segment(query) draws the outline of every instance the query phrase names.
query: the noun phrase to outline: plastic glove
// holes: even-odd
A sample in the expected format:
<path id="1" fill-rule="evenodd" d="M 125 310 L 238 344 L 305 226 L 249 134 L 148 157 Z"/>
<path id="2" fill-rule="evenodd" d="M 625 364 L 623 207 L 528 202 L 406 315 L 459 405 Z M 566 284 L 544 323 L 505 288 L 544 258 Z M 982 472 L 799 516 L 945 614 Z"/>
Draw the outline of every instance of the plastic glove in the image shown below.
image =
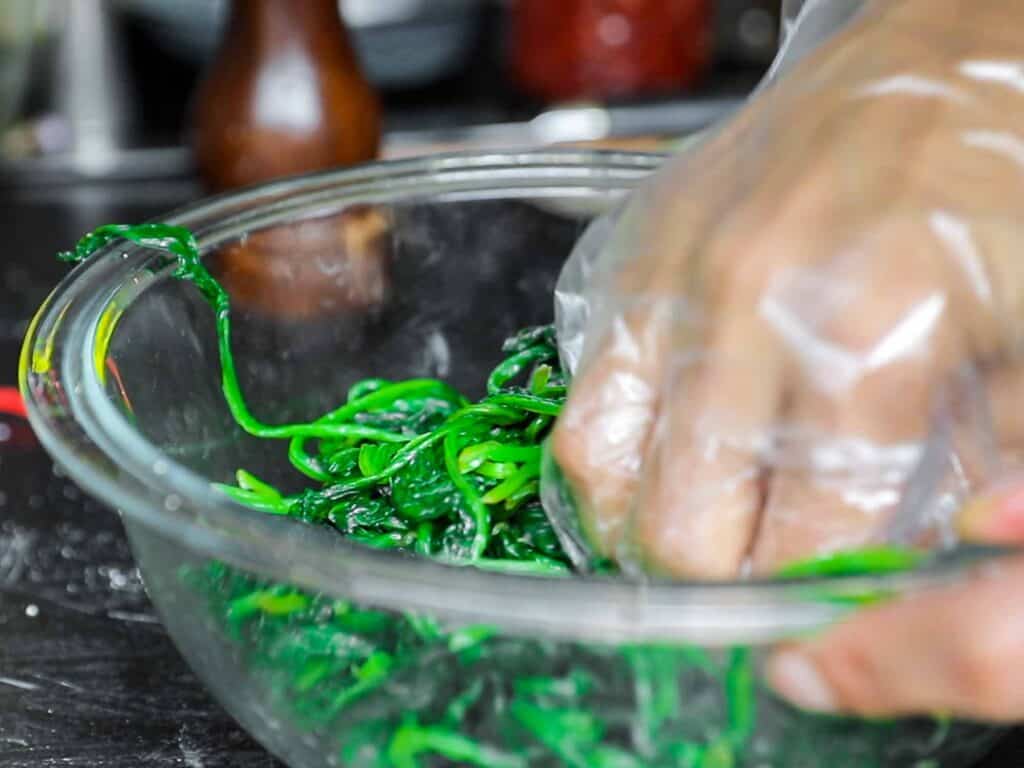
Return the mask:
<path id="1" fill-rule="evenodd" d="M 1019 229 L 1024 213 L 1024 70 L 1018 41 L 1024 7 L 995 0 L 876 0 L 816 52 L 800 51 L 737 117 L 691 152 L 672 161 L 615 216 L 600 222 L 582 239 L 560 278 L 555 307 L 564 362 L 576 375 L 569 401 L 553 437 L 553 453 L 574 497 L 570 510 L 545 479 L 545 506 L 565 524 L 578 512 L 583 534 L 578 542 L 634 571 L 703 578 L 733 577 L 748 567 L 764 573 L 786 560 L 891 538 L 900 530 L 920 533 L 997 474 L 1024 444 L 1024 421 L 1011 393 L 1018 391 L 1024 295 Z M 801 15 L 826 12 L 828 3 L 811 1 Z"/>

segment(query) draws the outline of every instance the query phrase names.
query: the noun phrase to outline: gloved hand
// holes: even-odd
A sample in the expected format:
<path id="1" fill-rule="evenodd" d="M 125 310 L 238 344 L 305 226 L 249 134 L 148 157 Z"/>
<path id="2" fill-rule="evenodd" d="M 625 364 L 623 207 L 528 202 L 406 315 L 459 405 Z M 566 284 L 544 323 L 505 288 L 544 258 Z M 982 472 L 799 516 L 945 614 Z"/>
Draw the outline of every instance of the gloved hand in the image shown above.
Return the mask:
<path id="1" fill-rule="evenodd" d="M 575 373 L 571 396 L 553 436 L 553 453 L 575 497 L 587 539 L 601 553 L 637 570 L 694 578 L 732 578 L 748 567 L 762 573 L 787 560 L 889 537 L 911 489 L 917 504 L 950 508 L 1006 467 L 1024 444 L 1024 417 L 1014 395 L 1024 383 L 1020 355 L 1024 316 L 1024 236 L 1024 61 L 1020 56 L 1024 5 L 993 0 L 873 0 L 825 45 L 786 68 L 737 117 L 689 153 L 673 160 L 612 219 L 600 222 L 581 240 L 558 285 L 557 313 L 564 360 Z M 967 449 L 948 428 L 950 393 L 968 373 L 990 418 L 975 419 Z M 928 463 L 950 470 L 921 499 L 922 468 Z M 999 461 L 977 460 L 990 438 Z"/>

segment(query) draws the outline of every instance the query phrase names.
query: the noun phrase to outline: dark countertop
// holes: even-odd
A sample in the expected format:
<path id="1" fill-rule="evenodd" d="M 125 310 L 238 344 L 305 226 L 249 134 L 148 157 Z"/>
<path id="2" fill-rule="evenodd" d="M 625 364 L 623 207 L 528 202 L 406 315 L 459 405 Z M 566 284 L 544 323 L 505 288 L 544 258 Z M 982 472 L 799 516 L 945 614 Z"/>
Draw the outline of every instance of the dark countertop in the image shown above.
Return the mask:
<path id="1" fill-rule="evenodd" d="M 117 515 L 88 499 L 56 471 L 21 419 L 0 414 L 0 764 L 6 768 L 65 766 L 72 768 L 126 768 L 217 767 L 280 768 L 280 764 L 248 737 L 207 694 L 168 639 L 148 602 Z M 30 315 L 66 269 L 52 258 L 55 251 L 69 247 L 78 235 L 101 223 L 144 220 L 179 205 L 198 194 L 191 184 L 140 183 L 53 188 L 29 193 L 0 190 L 0 227 L 6 242 L 0 257 L 0 387 L 15 384 L 17 352 Z M 1012 736 L 980 768 L 1017 768 L 1024 764 L 1024 737 Z"/>
<path id="2" fill-rule="evenodd" d="M 208 695 L 166 636 L 147 599 L 117 515 L 89 499 L 57 472 L 22 421 L 0 414 L 0 764 L 6 768 L 68 766 L 73 768 L 214 767 L 280 768 L 280 764 L 249 738 Z M 15 384 L 17 352 L 28 318 L 66 269 L 52 258 L 55 251 L 72 245 L 77 235 L 102 222 L 143 220 L 177 206 L 195 194 L 191 184 L 72 187 L 27 193 L 0 192 L 0 225 L 7 243 L 0 258 L 0 387 Z"/>

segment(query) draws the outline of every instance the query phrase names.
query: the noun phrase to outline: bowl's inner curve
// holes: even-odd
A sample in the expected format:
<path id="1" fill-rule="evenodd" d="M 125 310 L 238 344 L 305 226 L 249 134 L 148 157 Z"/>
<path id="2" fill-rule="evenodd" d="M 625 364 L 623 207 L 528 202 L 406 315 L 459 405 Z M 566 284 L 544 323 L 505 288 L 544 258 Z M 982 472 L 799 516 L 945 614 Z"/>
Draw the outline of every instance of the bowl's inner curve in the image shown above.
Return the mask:
<path id="1" fill-rule="evenodd" d="M 313 418 L 339 405 L 352 382 L 371 377 L 399 379 L 421 376 L 443 378 L 471 396 L 481 393 L 487 373 L 500 357 L 501 340 L 524 326 L 551 322 L 553 286 L 561 264 L 588 220 L 570 211 L 517 199 L 374 206 L 371 216 L 349 212 L 280 225 L 222 247 L 208 258 L 212 272 L 233 293 L 234 351 L 243 388 L 252 411 L 267 423 Z M 210 481 L 230 482 L 238 467 L 246 467 L 291 490 L 303 481 L 284 460 L 286 445 L 248 437 L 234 424 L 221 391 L 217 341 L 211 309 L 192 286 L 163 274 L 124 309 L 111 338 L 104 365 L 105 391 L 140 434 L 172 458 Z"/>

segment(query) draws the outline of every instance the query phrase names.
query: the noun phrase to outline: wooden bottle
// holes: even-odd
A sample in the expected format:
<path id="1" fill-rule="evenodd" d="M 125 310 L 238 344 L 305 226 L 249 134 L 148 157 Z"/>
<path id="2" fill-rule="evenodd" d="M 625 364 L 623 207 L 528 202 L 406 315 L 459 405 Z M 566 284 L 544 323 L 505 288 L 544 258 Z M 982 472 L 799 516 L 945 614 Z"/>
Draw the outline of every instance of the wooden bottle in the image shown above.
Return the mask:
<path id="1" fill-rule="evenodd" d="M 376 156 L 380 135 L 380 110 L 376 96 L 362 74 L 334 0 L 233 0 L 224 39 L 196 95 L 193 142 L 198 169 L 207 186 L 217 191 L 285 176 L 370 160 Z"/>

